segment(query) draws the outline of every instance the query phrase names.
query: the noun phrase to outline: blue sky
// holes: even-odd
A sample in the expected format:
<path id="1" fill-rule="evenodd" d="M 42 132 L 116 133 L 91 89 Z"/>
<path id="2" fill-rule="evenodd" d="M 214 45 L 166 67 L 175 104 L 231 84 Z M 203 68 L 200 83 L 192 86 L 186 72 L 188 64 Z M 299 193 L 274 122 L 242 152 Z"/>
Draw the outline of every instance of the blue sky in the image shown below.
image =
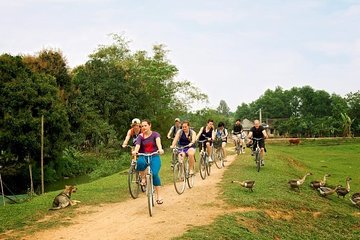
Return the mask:
<path id="1" fill-rule="evenodd" d="M 223 98 L 233 112 L 242 102 L 249 103 L 255 100 L 268 89 L 274 89 L 278 86 L 287 89 L 309 85 L 317 90 L 323 90 L 343 96 L 348 93 L 360 90 L 360 0 L 290 0 L 262 0 L 256 1 L 246 0 L 191 0 L 172 1 L 158 0 L 149 1 L 93 0 L 14 0 L 12 1 L 0 1 L 0 53 L 21 54 L 35 54 L 44 48 L 61 49 L 71 68 L 88 61 L 88 57 L 99 45 L 112 43 L 109 33 L 123 34 L 131 41 L 130 46 L 133 51 L 144 50 L 150 52 L 153 44 L 165 44 L 170 52 L 167 58 L 180 69 L 177 78 L 189 80 L 209 96 L 209 107 L 216 108 Z"/>

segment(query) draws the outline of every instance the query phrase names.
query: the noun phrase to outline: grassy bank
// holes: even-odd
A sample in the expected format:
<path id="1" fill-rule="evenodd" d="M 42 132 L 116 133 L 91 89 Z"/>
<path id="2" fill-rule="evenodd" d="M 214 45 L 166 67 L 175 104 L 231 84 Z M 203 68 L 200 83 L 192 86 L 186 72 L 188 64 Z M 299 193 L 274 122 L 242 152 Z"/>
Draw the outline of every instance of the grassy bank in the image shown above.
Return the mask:
<path id="1" fill-rule="evenodd" d="M 226 171 L 221 186 L 223 193 L 222 197 L 231 208 L 231 213 L 226 214 L 228 208 L 224 210 L 224 215 L 220 216 L 210 225 L 194 228 L 177 239 L 334 239 L 360 239 L 360 209 L 354 207 L 349 200 L 350 195 L 355 192 L 360 192 L 360 178 L 358 174 L 360 167 L 360 159 L 359 152 L 360 140 L 348 140 L 344 141 L 338 140 L 304 140 L 299 146 L 290 146 L 285 140 L 267 144 L 266 166 L 257 174 L 253 159 L 249 153 L 239 156 Z M 28 202 L 0 207 L 0 214 L 2 222 L 0 226 L 0 233 L 12 229 L 19 233 L 18 238 L 23 234 L 61 224 L 62 220 L 76 213 L 73 208 L 69 208 L 64 211 L 49 212 L 53 198 L 59 193 L 55 191 L 34 198 Z M 129 198 L 127 186 L 127 170 L 80 186 L 73 198 L 82 201 L 81 205 L 95 205 L 122 201 Z M 309 181 L 321 179 L 325 173 L 332 174 L 327 183 L 332 186 L 340 184 L 345 185 L 346 176 L 352 177 L 350 194 L 343 199 L 333 195 L 326 198 L 320 197 L 318 193 L 309 187 Z M 163 161 L 161 175 L 163 184 L 171 184 L 172 178 L 169 164 L 170 160 L 170 151 L 161 157 Z M 287 180 L 301 177 L 307 172 L 314 173 L 305 182 L 298 193 L 288 188 Z M 251 179 L 256 181 L 254 192 L 250 192 L 236 184 L 232 184 L 231 180 L 244 180 Z M 46 221 L 37 221 L 47 216 Z"/>
<path id="2" fill-rule="evenodd" d="M 1 233 L 10 230 L 24 230 L 30 232 L 50 227 L 53 225 L 60 223 L 70 215 L 74 214 L 74 208 L 67 208 L 66 211 L 48 211 L 54 198 L 60 191 L 53 191 L 34 197 L 26 202 L 19 204 L 7 204 L 5 207 L 0 205 L 0 213 L 1 219 L 0 230 L 0 239 L 2 238 Z M 84 184 L 79 185 L 77 193 L 74 193 L 73 198 L 82 202 L 81 205 L 96 205 L 106 203 L 120 202 L 129 198 L 127 182 L 127 170 Z M 170 163 L 171 154 L 169 150 L 165 155 L 162 156 L 162 167 L 161 176 L 163 184 L 171 183 L 172 179 L 169 162 Z M 38 220 L 43 219 L 46 215 L 50 216 L 47 220 L 38 222 Z M 66 219 L 64 223 L 66 225 Z"/>
<path id="3" fill-rule="evenodd" d="M 360 210 L 354 207 L 349 200 L 350 195 L 356 192 L 360 192 L 360 179 L 358 172 L 360 168 L 359 141 L 334 141 L 328 140 L 318 141 L 307 140 L 298 146 L 289 146 L 287 142 L 278 142 L 267 145 L 266 165 L 258 174 L 255 170 L 255 165 L 252 157 L 248 154 L 239 156 L 225 174 L 221 186 L 224 192 L 223 199 L 234 208 L 235 212 L 221 216 L 210 225 L 192 229 L 179 239 L 360 239 Z M 346 176 L 352 177 L 351 186 L 351 192 L 343 199 L 333 195 L 326 198 L 319 196 L 318 192 L 310 188 L 309 184 L 311 180 L 320 180 L 327 173 L 332 174 L 327 183 L 333 186 L 340 184 L 344 186 Z M 290 179 L 303 177 L 308 172 L 314 173 L 305 182 L 298 193 L 288 188 L 287 181 Z M 256 181 L 254 192 L 250 192 L 236 184 L 230 184 L 231 180 L 244 180 L 251 179 Z M 245 207 L 253 209 L 242 213 L 236 213 L 236 209 L 241 209 Z"/>

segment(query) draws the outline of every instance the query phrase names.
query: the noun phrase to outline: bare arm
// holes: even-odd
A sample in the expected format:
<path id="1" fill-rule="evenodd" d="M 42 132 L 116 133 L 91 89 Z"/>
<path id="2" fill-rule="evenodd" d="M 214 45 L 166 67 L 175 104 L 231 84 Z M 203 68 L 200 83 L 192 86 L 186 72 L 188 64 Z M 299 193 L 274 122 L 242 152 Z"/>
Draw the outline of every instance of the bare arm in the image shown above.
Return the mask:
<path id="1" fill-rule="evenodd" d="M 198 133 L 196 137 L 196 140 L 198 140 L 203 131 L 204 126 L 203 128 L 202 126 Z"/>
<path id="2" fill-rule="evenodd" d="M 253 133 L 254 132 L 250 131 L 247 137 L 248 139 L 252 138 L 253 134 Z"/>
<path id="3" fill-rule="evenodd" d="M 127 146 L 129 139 L 130 141 L 131 134 L 131 130 L 132 129 L 128 130 L 126 137 L 122 145 L 122 147 L 126 147 Z"/>
<path id="4" fill-rule="evenodd" d="M 264 139 L 268 138 L 268 136 L 266 130 L 264 130 L 262 131 L 264 138 Z"/>
<path id="5" fill-rule="evenodd" d="M 191 133 L 192 135 L 192 139 L 191 144 L 194 145 L 197 139 L 196 140 L 196 135 L 195 131 L 191 130 L 189 130 L 193 133 Z"/>
<path id="6" fill-rule="evenodd" d="M 159 154 L 163 154 L 164 152 L 164 150 L 163 150 L 160 137 L 157 137 L 155 141 L 156 141 L 157 149 L 158 147 Z"/>
<path id="7" fill-rule="evenodd" d="M 211 140 L 215 140 L 215 130 L 213 130 L 212 133 Z"/>
<path id="8" fill-rule="evenodd" d="M 134 155 L 135 155 L 139 152 L 140 146 L 140 144 L 136 144 L 136 145 L 132 153 Z"/>
<path id="9" fill-rule="evenodd" d="M 175 136 L 171 145 L 171 148 L 174 148 L 176 145 L 180 137 L 180 131 L 178 131 Z"/>
<path id="10" fill-rule="evenodd" d="M 171 139 L 171 134 L 173 131 L 173 127 L 175 126 L 172 126 L 169 131 L 167 135 L 167 138 L 170 139 Z"/>

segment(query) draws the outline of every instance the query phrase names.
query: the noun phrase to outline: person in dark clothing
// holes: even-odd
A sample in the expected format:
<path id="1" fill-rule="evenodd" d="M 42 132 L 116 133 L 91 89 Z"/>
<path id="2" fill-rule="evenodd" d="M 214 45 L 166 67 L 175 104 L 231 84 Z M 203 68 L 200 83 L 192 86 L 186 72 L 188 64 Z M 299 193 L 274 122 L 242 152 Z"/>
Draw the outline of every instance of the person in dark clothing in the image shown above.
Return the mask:
<path id="1" fill-rule="evenodd" d="M 259 120 L 255 120 L 254 122 L 254 126 L 250 129 L 250 131 L 248 135 L 248 139 L 257 138 L 261 138 L 261 140 L 259 140 L 259 146 L 261 150 L 260 153 L 261 164 L 264 165 L 264 159 L 265 139 L 268 138 L 266 131 L 263 126 L 260 125 L 260 121 Z M 253 151 L 255 150 L 256 146 L 257 145 L 253 144 Z"/>

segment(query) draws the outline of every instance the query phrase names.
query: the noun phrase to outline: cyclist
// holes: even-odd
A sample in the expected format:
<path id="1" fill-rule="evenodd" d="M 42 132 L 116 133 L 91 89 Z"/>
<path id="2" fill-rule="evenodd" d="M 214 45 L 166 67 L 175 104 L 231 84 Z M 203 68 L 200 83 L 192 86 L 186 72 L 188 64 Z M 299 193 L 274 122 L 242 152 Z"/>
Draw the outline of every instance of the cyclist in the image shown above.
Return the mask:
<path id="1" fill-rule="evenodd" d="M 264 161 L 265 143 L 265 139 L 268 138 L 266 131 L 262 125 L 260 125 L 260 121 L 259 120 L 255 120 L 254 123 L 254 125 L 250 130 L 248 137 L 250 139 L 254 137 L 255 138 L 262 138 L 259 142 L 259 146 L 261 150 L 260 153 L 260 155 L 261 165 L 264 166 Z M 252 150 L 255 151 L 256 147 L 256 144 L 253 144 L 253 146 Z"/>
<path id="2" fill-rule="evenodd" d="M 206 140 L 205 144 L 199 146 L 201 152 L 202 147 L 206 147 L 206 150 L 209 157 L 209 162 L 211 162 L 213 161 L 211 157 L 211 146 L 212 142 L 215 138 L 214 123 L 215 122 L 211 119 L 208 119 L 207 124 L 206 126 L 202 127 L 201 128 L 198 133 L 196 137 L 196 139 L 201 141 Z"/>
<path id="3" fill-rule="evenodd" d="M 132 153 L 134 157 L 138 153 L 150 153 L 158 151 L 160 155 L 164 153 L 161 142 L 160 135 L 159 133 L 151 130 L 151 121 L 146 119 L 141 121 L 142 129 L 142 133 L 137 137 L 135 148 Z M 160 178 L 159 173 L 161 166 L 161 160 L 159 155 L 153 155 L 150 163 L 150 167 L 153 175 L 153 182 L 157 198 L 156 202 L 159 204 L 163 204 L 163 200 L 160 191 L 161 182 Z M 145 186 L 145 178 L 146 174 L 145 170 L 147 167 L 146 161 L 144 156 L 139 156 L 137 160 L 137 168 L 142 178 L 141 184 Z"/>
<path id="4" fill-rule="evenodd" d="M 226 154 L 226 149 L 225 149 L 227 141 L 228 133 L 227 129 L 225 128 L 225 124 L 223 122 L 219 122 L 218 125 L 218 127 L 216 131 L 216 138 L 220 138 L 221 140 L 221 146 L 223 150 L 224 156 L 224 160 L 225 162 Z"/>
<path id="5" fill-rule="evenodd" d="M 181 129 L 181 123 L 179 118 L 175 118 L 175 123 L 170 129 L 167 135 L 168 140 L 169 139 L 173 139 L 175 136 L 178 130 Z"/>
<path id="6" fill-rule="evenodd" d="M 236 150 L 237 142 L 239 142 L 241 150 L 242 151 L 244 151 L 245 147 L 243 142 L 243 138 L 240 136 L 242 136 L 243 128 L 241 124 L 241 120 L 240 119 L 236 119 L 236 121 L 233 127 L 232 134 L 232 138 L 234 142 L 235 148 Z"/>
<path id="7" fill-rule="evenodd" d="M 177 143 L 180 147 L 189 146 L 181 150 L 179 154 L 179 159 L 183 159 L 185 153 L 188 157 L 189 161 L 190 174 L 194 174 L 195 154 L 196 150 L 195 148 L 196 134 L 194 130 L 190 129 L 190 122 L 186 120 L 187 121 L 184 121 L 182 125 L 182 129 L 177 132 L 170 148 L 174 148 Z"/>
<path id="8" fill-rule="evenodd" d="M 125 139 L 122 145 L 123 149 L 124 148 L 128 145 L 129 140 L 131 139 L 131 146 L 135 146 L 135 143 L 138 136 L 141 132 L 140 119 L 136 118 L 134 118 L 131 123 L 131 127 L 128 131 Z"/>

